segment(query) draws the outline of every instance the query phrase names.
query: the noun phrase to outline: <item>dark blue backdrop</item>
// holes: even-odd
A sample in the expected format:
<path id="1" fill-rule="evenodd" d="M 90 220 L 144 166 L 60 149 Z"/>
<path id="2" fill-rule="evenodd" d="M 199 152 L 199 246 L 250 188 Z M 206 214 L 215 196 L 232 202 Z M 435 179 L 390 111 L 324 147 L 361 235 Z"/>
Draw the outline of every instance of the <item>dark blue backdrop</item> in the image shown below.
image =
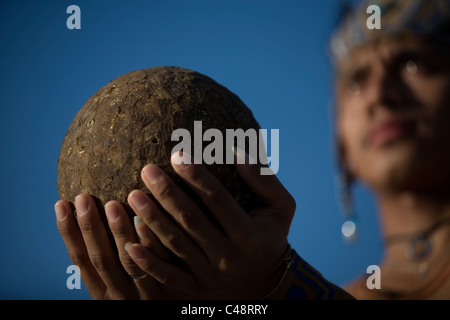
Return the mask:
<path id="1" fill-rule="evenodd" d="M 280 130 L 280 168 L 278 177 L 297 200 L 298 207 L 289 239 L 302 256 L 334 283 L 343 284 L 378 262 L 381 256 L 379 229 L 373 201 L 367 192 L 359 186 L 356 191 L 357 210 L 361 220 L 361 235 L 358 243 L 350 248 L 341 240 L 340 227 L 342 219 L 336 200 L 333 134 L 330 110 L 333 104 L 331 67 L 326 53 L 327 39 L 337 12 L 337 2 L 327 0 L 305 1 L 224 0 L 144 1 L 107 0 L 101 1 L 0 1 L 0 120 L 1 154 L 0 299 L 82 299 L 90 298 L 83 284 L 82 290 L 68 290 L 66 286 L 66 269 L 71 263 L 55 225 L 53 206 L 58 199 L 56 184 L 56 164 L 62 139 L 76 113 L 90 96 L 115 77 L 133 70 L 162 65 L 177 65 L 206 74 L 236 93 L 252 110 L 263 128 Z M 70 30 L 66 27 L 67 7 L 76 3 L 81 9 L 81 30 Z"/>

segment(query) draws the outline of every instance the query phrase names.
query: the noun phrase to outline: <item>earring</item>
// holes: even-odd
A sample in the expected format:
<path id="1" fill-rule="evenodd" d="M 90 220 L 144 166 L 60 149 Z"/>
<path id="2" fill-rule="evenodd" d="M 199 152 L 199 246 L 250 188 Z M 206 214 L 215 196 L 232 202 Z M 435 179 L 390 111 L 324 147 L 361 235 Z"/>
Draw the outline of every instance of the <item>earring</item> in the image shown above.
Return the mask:
<path id="1" fill-rule="evenodd" d="M 351 180 L 348 173 L 342 171 L 339 175 L 339 183 L 340 203 L 341 211 L 343 215 L 345 220 L 342 225 L 341 230 L 342 235 L 346 243 L 353 243 L 356 241 L 358 233 L 358 220 L 354 208 L 353 199 L 351 191 Z"/>

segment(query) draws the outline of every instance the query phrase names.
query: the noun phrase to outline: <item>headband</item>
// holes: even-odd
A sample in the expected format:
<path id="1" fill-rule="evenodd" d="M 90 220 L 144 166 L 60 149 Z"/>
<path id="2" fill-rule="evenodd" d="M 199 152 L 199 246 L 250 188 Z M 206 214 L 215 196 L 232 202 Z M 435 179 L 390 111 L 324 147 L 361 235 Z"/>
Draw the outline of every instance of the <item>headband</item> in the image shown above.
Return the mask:
<path id="1" fill-rule="evenodd" d="M 354 49 L 361 46 L 383 37 L 393 36 L 405 33 L 436 37 L 434 38 L 450 44 L 450 0 L 364 0 L 343 17 L 337 29 L 332 36 L 331 43 L 332 56 L 337 62 L 341 61 Z M 367 22 L 372 13 L 367 13 L 368 9 L 372 5 L 377 5 L 380 9 L 380 29 L 368 29 Z"/>

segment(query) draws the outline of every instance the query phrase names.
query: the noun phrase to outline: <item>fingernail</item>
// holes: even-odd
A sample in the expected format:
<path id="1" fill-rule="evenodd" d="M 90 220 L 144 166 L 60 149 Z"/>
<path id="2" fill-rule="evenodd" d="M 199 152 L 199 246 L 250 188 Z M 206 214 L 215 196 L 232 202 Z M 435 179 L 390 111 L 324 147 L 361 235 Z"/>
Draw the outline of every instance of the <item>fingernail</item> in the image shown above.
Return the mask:
<path id="1" fill-rule="evenodd" d="M 57 203 L 56 203 L 54 207 L 55 211 L 55 213 L 56 217 L 59 222 L 63 221 L 67 216 L 65 208 L 65 206 L 61 204 Z"/>
<path id="2" fill-rule="evenodd" d="M 139 216 L 135 216 L 134 219 L 134 225 L 139 238 L 143 240 L 148 238 L 147 232 L 147 228 L 145 224 L 144 224 L 142 220 Z"/>
<path id="3" fill-rule="evenodd" d="M 192 163 L 192 157 L 188 154 L 184 152 L 180 151 L 172 154 L 171 158 L 171 162 L 176 165 L 180 167 L 181 169 L 185 169 L 189 167 Z"/>
<path id="4" fill-rule="evenodd" d="M 131 242 L 127 242 L 124 247 L 127 252 L 129 252 L 130 248 L 132 245 L 132 243 Z"/>
<path id="5" fill-rule="evenodd" d="M 113 223 L 119 220 L 120 216 L 120 214 L 119 210 L 115 204 L 113 203 L 108 202 L 105 206 L 105 210 L 107 218 L 110 223 Z"/>
<path id="6" fill-rule="evenodd" d="M 79 216 L 83 215 L 87 213 L 89 208 L 89 201 L 87 197 L 83 195 L 80 195 L 75 198 L 75 205 L 77 213 L 77 216 Z"/>
<path id="7" fill-rule="evenodd" d="M 138 216 L 134 216 L 134 223 L 135 227 L 138 227 L 142 225 L 143 223 L 142 219 Z"/>
<path id="8" fill-rule="evenodd" d="M 148 201 L 146 197 L 140 193 L 138 192 L 136 192 L 131 195 L 130 200 L 131 204 L 138 210 L 143 210 L 141 209 L 145 208 L 148 203 Z"/>
<path id="9" fill-rule="evenodd" d="M 125 249 L 129 254 L 131 257 L 137 260 L 140 260 L 144 258 L 145 257 L 141 247 L 137 246 L 132 246 L 134 245 L 130 242 L 127 242 L 125 245 Z"/>
<path id="10" fill-rule="evenodd" d="M 148 180 L 149 180 L 150 184 L 154 184 L 155 183 L 160 179 L 162 174 L 161 169 L 154 165 L 148 165 L 143 168 L 143 173 Z"/>

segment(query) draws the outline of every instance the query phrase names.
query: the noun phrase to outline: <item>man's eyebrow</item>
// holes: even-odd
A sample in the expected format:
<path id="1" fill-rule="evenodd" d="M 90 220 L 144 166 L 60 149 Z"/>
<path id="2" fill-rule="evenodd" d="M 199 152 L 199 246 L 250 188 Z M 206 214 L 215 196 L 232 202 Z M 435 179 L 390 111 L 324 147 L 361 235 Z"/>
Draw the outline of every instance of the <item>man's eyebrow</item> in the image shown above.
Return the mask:
<path id="1" fill-rule="evenodd" d="M 366 62 L 356 63 L 346 68 L 344 68 L 341 72 L 341 77 L 345 80 L 349 80 L 353 79 L 358 78 L 370 72 L 370 71 L 372 67 L 369 61 L 364 61 Z"/>
<path id="2" fill-rule="evenodd" d="M 440 50 L 434 46 L 425 44 L 419 47 L 409 48 L 400 48 L 396 51 L 391 54 L 390 59 L 391 60 L 396 61 L 409 58 L 425 58 L 430 57 L 439 56 L 442 54 Z"/>
<path id="3" fill-rule="evenodd" d="M 402 49 L 392 53 L 389 60 L 396 62 L 396 61 L 403 60 L 409 58 L 413 58 L 425 56 L 430 54 L 429 50 L 425 50 L 421 48 L 415 48 L 413 49 L 410 48 L 406 49 Z"/>

